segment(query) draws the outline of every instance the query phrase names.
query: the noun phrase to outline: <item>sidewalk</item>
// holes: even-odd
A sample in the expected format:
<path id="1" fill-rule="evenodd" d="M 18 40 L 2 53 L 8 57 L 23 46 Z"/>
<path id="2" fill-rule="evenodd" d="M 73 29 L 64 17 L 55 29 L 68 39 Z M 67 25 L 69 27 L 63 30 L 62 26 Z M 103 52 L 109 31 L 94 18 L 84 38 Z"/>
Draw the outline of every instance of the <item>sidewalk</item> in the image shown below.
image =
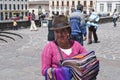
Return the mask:
<path id="1" fill-rule="evenodd" d="M 21 35 L 22 37 L 23 35 L 23 39 L 13 35 L 9 35 L 15 38 L 15 41 L 6 38 L 6 40 L 9 42 L 7 43 L 0 41 L 0 80 L 44 80 L 44 78 L 41 74 L 41 68 L 40 70 L 41 60 L 40 55 L 41 57 L 41 52 L 44 46 L 47 42 L 47 36 L 48 30 L 47 32 L 47 27 L 41 27 L 37 29 L 39 30 L 37 31 L 30 31 L 29 28 L 25 29 L 20 29 L 16 31 L 12 30 L 8 30 L 11 32 L 13 32 Z M 113 27 L 113 23 L 111 23 L 101 24 L 97 32 L 100 43 L 94 43 L 90 45 L 87 45 L 87 41 L 84 42 L 84 46 L 88 51 L 95 50 L 97 56 L 100 61 L 100 71 L 98 77 L 97 75 L 97 80 L 119 80 L 120 78 L 119 74 L 120 74 L 120 34 L 120 22 L 118 22 L 117 25 L 118 25 L 117 27 Z"/>

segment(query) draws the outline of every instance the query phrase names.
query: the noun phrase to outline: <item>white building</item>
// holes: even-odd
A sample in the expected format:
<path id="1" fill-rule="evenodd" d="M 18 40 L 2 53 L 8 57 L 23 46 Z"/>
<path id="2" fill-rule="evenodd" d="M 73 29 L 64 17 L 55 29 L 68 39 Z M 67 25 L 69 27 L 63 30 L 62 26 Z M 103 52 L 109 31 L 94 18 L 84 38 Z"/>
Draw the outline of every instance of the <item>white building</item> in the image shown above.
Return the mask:
<path id="1" fill-rule="evenodd" d="M 44 14 L 49 13 L 49 0 L 33 0 L 29 1 L 29 12 L 32 12 L 33 9 L 35 12 L 36 18 L 38 18 L 38 14 L 42 12 Z"/>
<path id="2" fill-rule="evenodd" d="M 96 3 L 96 11 L 99 13 L 110 13 L 110 14 L 115 10 L 113 9 L 117 9 L 117 10 L 120 14 L 120 0 L 97 0 Z"/>
<path id="3" fill-rule="evenodd" d="M 56 14 L 57 13 L 62 14 L 66 14 L 67 10 L 70 14 L 71 13 L 71 9 L 73 8 L 77 9 L 76 8 L 79 3 L 83 5 L 84 7 L 84 11 L 88 12 L 89 8 L 94 8 L 95 10 L 96 6 L 96 0 L 49 0 L 49 6 L 50 14 L 55 13 Z"/>
<path id="4" fill-rule="evenodd" d="M 24 17 L 27 16 L 28 12 L 28 0 L 0 0 L 0 20 L 7 20 L 12 17 L 14 16 L 19 17 L 20 16 Z"/>

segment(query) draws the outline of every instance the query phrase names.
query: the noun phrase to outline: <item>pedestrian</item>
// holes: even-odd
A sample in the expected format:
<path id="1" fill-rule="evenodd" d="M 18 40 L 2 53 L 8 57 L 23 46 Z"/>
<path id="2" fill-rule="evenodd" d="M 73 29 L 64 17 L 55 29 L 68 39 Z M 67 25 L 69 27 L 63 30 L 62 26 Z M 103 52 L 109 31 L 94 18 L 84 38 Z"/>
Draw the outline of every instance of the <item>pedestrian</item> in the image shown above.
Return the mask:
<path id="1" fill-rule="evenodd" d="M 54 39 L 54 34 L 53 30 L 50 30 L 50 29 L 52 26 L 53 19 L 51 18 L 49 18 L 48 21 L 48 33 L 47 37 L 48 41 L 52 41 L 56 39 Z"/>
<path id="2" fill-rule="evenodd" d="M 77 10 L 73 7 L 71 9 L 71 13 Z"/>
<path id="3" fill-rule="evenodd" d="M 66 14 L 66 16 L 68 19 L 69 22 L 69 16 L 70 18 L 69 11 L 67 9 L 65 16 Z"/>
<path id="4" fill-rule="evenodd" d="M 44 13 L 40 12 L 42 13 L 39 13 L 39 27 L 41 27 L 42 17 L 40 16 Z"/>
<path id="5" fill-rule="evenodd" d="M 60 65 L 58 64 L 61 59 L 61 57 L 58 49 L 57 46 L 60 47 L 61 52 L 62 50 L 62 55 L 64 59 L 70 58 L 74 56 L 74 55 L 81 54 L 86 52 L 86 49 L 80 44 L 76 41 L 75 40 L 71 40 L 70 38 L 71 30 L 70 25 L 66 16 L 62 15 L 57 15 L 59 16 L 55 16 L 53 20 L 52 27 L 49 29 L 53 30 L 55 36 L 55 40 L 53 41 L 49 41 L 51 42 L 47 43 L 42 52 L 41 56 L 42 60 L 41 59 L 42 63 L 42 75 L 45 76 L 45 73 L 46 69 L 49 76 L 50 80 L 52 79 L 51 69 L 52 71 L 52 69 L 57 67 Z"/>
<path id="6" fill-rule="evenodd" d="M 31 23 L 30 30 L 32 31 L 33 30 L 37 30 L 37 28 L 35 22 L 35 15 L 34 10 L 32 10 L 31 17 Z"/>
<path id="7" fill-rule="evenodd" d="M 71 28 L 71 37 L 72 39 L 77 41 L 82 45 L 83 45 L 83 41 L 86 40 L 86 33 L 87 35 L 86 27 L 85 18 L 83 12 L 82 14 L 83 9 L 83 5 L 79 4 L 77 6 L 77 10 L 72 12 L 70 15 L 70 19 L 68 20 L 70 20 Z"/>
<path id="8" fill-rule="evenodd" d="M 118 17 L 117 9 L 114 9 L 113 15 L 112 13 L 113 19 L 114 27 L 116 27 L 117 23 L 116 24 Z"/>
<path id="9" fill-rule="evenodd" d="M 88 44 L 91 44 L 92 42 L 92 33 L 93 35 L 94 41 L 95 43 L 99 43 L 101 41 L 98 41 L 98 37 L 96 32 L 98 27 L 99 15 L 98 17 L 97 13 L 95 13 L 94 9 L 90 9 L 89 14 L 90 12 L 90 16 L 89 16 L 87 24 L 88 28 Z"/>
<path id="10" fill-rule="evenodd" d="M 13 23 L 13 30 L 17 30 L 18 28 L 16 20 L 14 20 Z"/>
<path id="11" fill-rule="evenodd" d="M 28 21 L 32 20 L 31 19 L 31 13 L 29 11 L 28 16 Z"/>

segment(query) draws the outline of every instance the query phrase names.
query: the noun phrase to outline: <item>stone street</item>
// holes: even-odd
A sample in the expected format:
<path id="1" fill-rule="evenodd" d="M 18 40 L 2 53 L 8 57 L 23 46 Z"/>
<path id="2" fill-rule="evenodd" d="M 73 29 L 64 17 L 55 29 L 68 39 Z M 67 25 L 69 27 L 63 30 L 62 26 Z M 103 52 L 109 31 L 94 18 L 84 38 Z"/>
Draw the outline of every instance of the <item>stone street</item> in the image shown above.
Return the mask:
<path id="1" fill-rule="evenodd" d="M 40 27 L 39 26 L 38 31 L 30 31 L 29 28 L 16 30 L 17 31 L 12 30 L 8 30 L 7 32 L 11 32 L 19 34 L 24 38 L 22 39 L 19 37 L 14 35 L 10 35 L 11 36 L 16 39 L 15 40 L 14 42 L 13 40 L 8 38 L 3 38 L 9 42 L 7 43 L 5 42 L 0 40 L 0 80 L 44 80 L 44 78 L 41 74 L 41 52 L 43 48 L 47 42 L 48 27 Z M 120 40 L 120 22 L 117 22 L 117 27 L 113 27 L 113 23 L 112 22 L 110 23 L 100 24 L 100 25 L 97 32 L 100 43 L 93 43 L 89 45 L 87 45 L 87 41 L 88 40 L 84 41 L 84 47 L 88 50 L 86 51 L 90 51 L 94 50 L 95 51 L 97 56 L 100 61 L 100 71 L 97 77 L 97 80 L 120 80 Z M 10 34 L 6 34 L 8 35 Z"/>

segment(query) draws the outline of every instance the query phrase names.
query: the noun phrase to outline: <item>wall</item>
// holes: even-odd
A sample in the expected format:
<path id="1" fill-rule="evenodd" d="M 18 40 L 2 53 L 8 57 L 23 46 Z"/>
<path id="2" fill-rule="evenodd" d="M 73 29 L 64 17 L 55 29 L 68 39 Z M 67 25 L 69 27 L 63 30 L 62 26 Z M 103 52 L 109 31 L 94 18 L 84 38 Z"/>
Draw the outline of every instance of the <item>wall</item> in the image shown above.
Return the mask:
<path id="1" fill-rule="evenodd" d="M 2 30 L 11 29 L 11 28 L 13 25 L 13 21 L 3 22 L 0 21 L 0 30 Z M 17 21 L 19 29 L 20 28 L 26 28 L 30 27 L 30 22 L 28 20 L 25 20 L 21 21 Z M 110 22 L 112 22 L 112 17 L 101 17 L 99 22 L 100 24 Z M 35 22 L 37 26 L 39 24 L 39 20 L 37 20 Z"/>

